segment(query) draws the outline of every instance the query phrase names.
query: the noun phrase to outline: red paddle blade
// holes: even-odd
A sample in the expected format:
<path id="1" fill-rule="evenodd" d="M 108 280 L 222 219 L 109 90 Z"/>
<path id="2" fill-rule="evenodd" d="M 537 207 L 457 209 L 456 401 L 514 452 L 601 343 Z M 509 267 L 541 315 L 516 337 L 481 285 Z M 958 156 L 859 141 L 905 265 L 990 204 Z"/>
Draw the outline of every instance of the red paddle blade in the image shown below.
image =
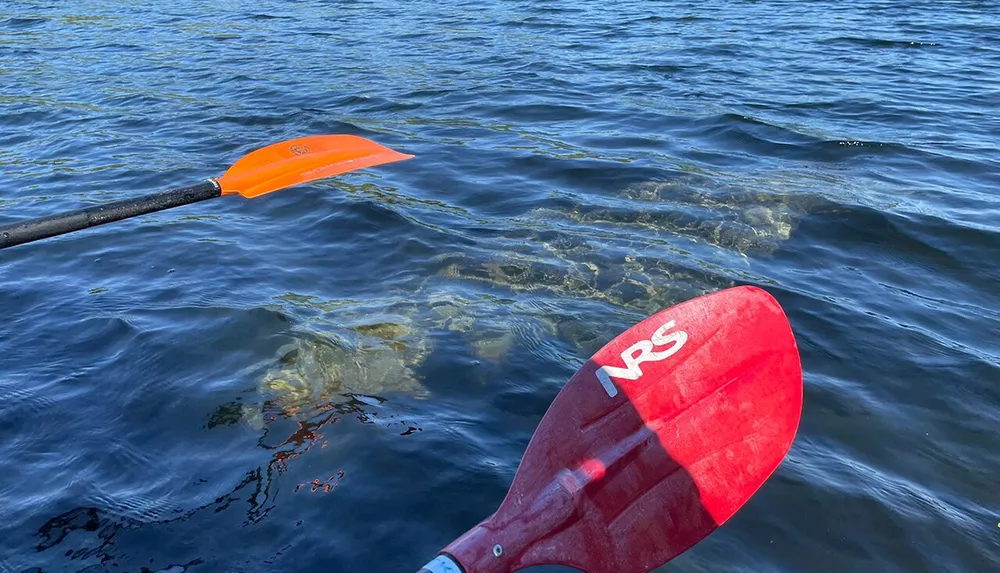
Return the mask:
<path id="1" fill-rule="evenodd" d="M 794 336 L 782 309 L 770 295 L 756 287 L 737 287 L 687 301 L 646 319 L 606 345 L 567 383 L 543 418 L 526 451 L 512 485 L 497 512 L 443 550 L 469 573 L 508 572 L 534 565 L 560 564 L 592 573 L 645 573 L 677 556 L 717 529 L 756 492 L 782 461 L 796 434 L 802 405 L 802 374 Z"/>

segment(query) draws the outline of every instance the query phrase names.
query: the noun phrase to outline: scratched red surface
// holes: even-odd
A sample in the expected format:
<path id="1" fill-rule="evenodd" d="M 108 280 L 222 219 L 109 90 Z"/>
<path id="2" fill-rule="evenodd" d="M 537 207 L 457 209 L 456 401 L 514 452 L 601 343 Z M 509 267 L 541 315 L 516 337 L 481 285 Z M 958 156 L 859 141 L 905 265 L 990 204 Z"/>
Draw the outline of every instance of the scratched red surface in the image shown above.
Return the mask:
<path id="1" fill-rule="evenodd" d="M 527 450 L 508 494 L 496 513 L 445 549 L 470 573 L 511 571 L 537 564 L 563 564 L 592 573 L 652 570 L 703 539 L 733 515 L 776 469 L 794 440 L 802 406 L 802 375 L 796 344 L 790 326 L 778 303 L 766 291 L 753 287 L 737 287 L 690 300 L 651 316 L 607 344 L 567 383 L 543 418 Z M 603 365 L 624 376 L 609 376 L 614 386 L 607 389 L 596 373 Z M 498 557 L 493 550 L 497 544 L 503 549 Z"/>

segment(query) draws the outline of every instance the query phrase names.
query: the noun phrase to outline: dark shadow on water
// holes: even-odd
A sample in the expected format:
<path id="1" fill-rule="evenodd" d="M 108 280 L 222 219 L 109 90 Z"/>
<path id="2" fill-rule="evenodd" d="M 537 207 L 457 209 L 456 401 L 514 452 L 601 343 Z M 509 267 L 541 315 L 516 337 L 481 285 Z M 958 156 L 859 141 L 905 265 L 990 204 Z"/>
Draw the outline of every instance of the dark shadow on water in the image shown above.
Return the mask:
<path id="1" fill-rule="evenodd" d="M 117 515 L 108 509 L 93 507 L 78 507 L 51 518 L 40 527 L 36 534 L 35 552 L 59 551 L 66 560 L 80 561 L 84 571 L 93 571 L 97 565 L 86 567 L 83 563 L 96 561 L 107 570 L 117 570 L 119 557 L 114 545 L 122 531 L 165 526 L 187 521 L 208 510 L 217 515 L 235 504 L 246 503 L 245 518 L 239 527 L 261 522 L 276 505 L 272 488 L 278 475 L 287 472 L 290 463 L 318 445 L 324 447 L 323 429 L 349 416 L 364 424 L 376 423 L 369 410 L 372 403 L 384 402 L 383 398 L 343 393 L 338 401 L 310 405 L 307 419 L 296 418 L 304 412 L 283 410 L 277 403 L 265 402 L 262 408 L 268 425 L 263 426 L 258 446 L 272 452 L 267 464 L 247 472 L 243 479 L 230 491 L 207 504 L 185 511 L 177 510 L 176 517 L 152 521 Z M 209 418 L 206 428 L 234 425 L 242 420 L 244 405 L 237 400 L 219 406 Z M 332 470 L 329 478 L 297 483 L 293 491 L 323 492 L 328 493 L 338 486 L 345 472 Z M 199 557 L 186 563 L 155 567 L 155 571 L 179 573 L 203 562 Z M 290 427 L 294 428 L 291 434 L 272 445 L 268 443 L 268 435 L 276 431 L 285 431 Z M 408 435 L 421 429 L 403 424 L 401 435 Z M 152 573 L 153 569 L 141 567 L 140 573 Z M 22 572 L 45 571 L 38 567 Z"/>

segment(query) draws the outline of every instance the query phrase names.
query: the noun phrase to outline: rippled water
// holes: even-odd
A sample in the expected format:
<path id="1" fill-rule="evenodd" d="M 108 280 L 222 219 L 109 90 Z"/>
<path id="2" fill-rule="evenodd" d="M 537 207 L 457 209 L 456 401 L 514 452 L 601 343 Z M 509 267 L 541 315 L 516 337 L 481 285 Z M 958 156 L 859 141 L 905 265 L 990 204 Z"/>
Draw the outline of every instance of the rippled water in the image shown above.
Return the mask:
<path id="1" fill-rule="evenodd" d="M 0 461 L 0 571 L 412 571 L 499 504 L 535 425 L 563 383 L 602 344 L 647 314 L 700 294 L 739 284 L 759 284 L 777 297 L 791 318 L 805 366 L 806 401 L 798 439 L 781 469 L 735 518 L 663 571 L 1000 571 L 1000 272 L 1000 115 L 1000 10 L 993 2 L 494 2 L 221 2 L 120 3 L 88 1 L 78 3 L 0 3 L 0 223 L 187 184 L 220 174 L 242 154 L 275 141 L 320 133 L 359 134 L 417 157 L 248 201 L 228 197 L 0 252 Z"/>

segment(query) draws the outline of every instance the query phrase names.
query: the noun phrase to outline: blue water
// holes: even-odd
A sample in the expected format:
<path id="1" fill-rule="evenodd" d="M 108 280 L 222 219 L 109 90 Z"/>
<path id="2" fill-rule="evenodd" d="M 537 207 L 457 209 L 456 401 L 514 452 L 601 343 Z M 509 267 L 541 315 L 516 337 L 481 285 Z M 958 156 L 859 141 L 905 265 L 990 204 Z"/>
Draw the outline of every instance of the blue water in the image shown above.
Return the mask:
<path id="1" fill-rule="evenodd" d="M 797 441 L 777 473 L 731 521 L 661 570 L 676 572 L 984 572 L 1000 570 L 1000 146 L 1000 6 L 976 1 L 536 2 L 163 2 L 143 4 L 85 0 L 73 3 L 0 3 L 0 224 L 218 177 L 241 155 L 271 142 L 320 133 L 358 134 L 416 157 L 247 201 L 229 197 L 0 251 L 0 572 L 412 571 L 498 506 L 538 421 L 566 379 L 600 346 L 646 315 L 695 296 L 739 284 L 758 284 L 780 300 L 796 332 L 805 373 L 805 405 Z"/>

